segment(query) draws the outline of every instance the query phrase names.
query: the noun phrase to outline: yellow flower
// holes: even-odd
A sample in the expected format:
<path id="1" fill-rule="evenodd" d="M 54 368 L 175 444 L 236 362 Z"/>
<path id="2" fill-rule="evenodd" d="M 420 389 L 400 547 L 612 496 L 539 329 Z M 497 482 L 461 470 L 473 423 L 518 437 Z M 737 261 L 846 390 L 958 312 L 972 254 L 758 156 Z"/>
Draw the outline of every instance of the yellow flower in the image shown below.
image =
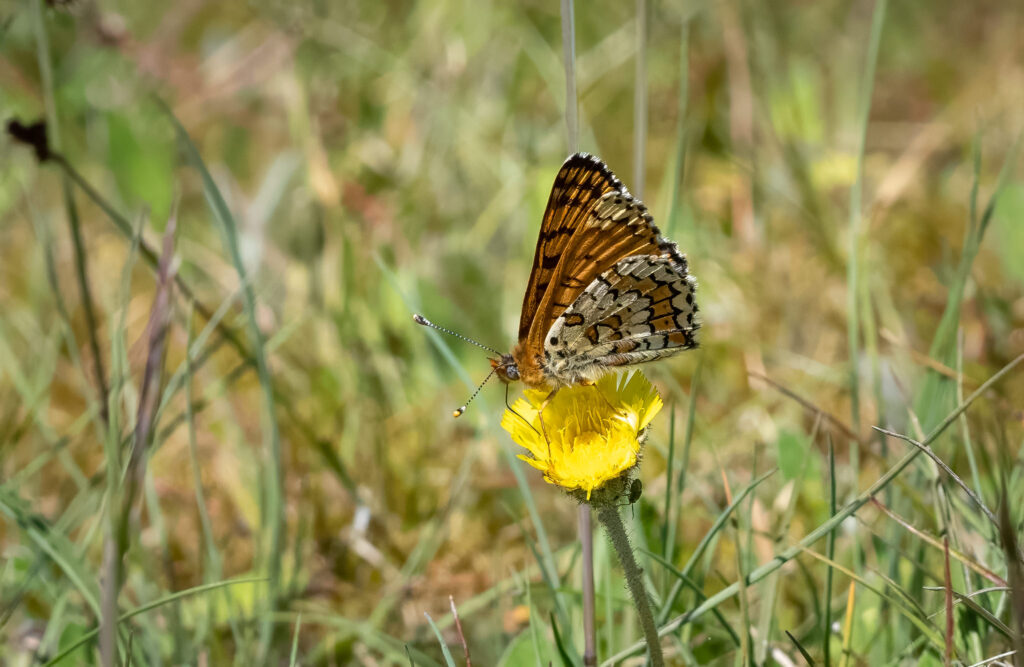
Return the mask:
<path id="1" fill-rule="evenodd" d="M 543 410 L 543 433 L 538 412 L 549 392 L 542 390 L 529 390 L 503 416 L 501 424 L 517 444 L 529 450 L 530 456 L 519 457 L 543 473 L 546 481 L 590 502 L 595 490 L 607 490 L 598 501 L 611 501 L 628 491 L 631 473 L 639 460 L 642 442 L 647 427 L 663 405 L 662 399 L 641 372 L 628 375 L 605 375 L 592 386 L 575 386 L 559 390 Z"/>

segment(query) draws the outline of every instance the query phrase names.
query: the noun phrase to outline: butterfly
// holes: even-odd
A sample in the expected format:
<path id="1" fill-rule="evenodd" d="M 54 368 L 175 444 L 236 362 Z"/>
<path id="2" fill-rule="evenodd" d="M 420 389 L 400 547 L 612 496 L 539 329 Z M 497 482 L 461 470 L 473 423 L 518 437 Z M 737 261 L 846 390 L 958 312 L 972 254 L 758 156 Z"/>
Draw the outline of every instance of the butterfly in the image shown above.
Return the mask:
<path id="1" fill-rule="evenodd" d="M 532 268 L 523 301 L 517 342 L 510 353 L 502 353 L 438 326 L 415 314 L 416 321 L 462 338 L 499 355 L 490 359 L 492 370 L 505 384 L 520 381 L 528 388 L 548 388 L 552 394 L 562 387 L 592 384 L 597 377 L 612 370 L 665 358 L 696 347 L 697 319 L 696 282 L 676 244 L 664 238 L 645 207 L 598 157 L 585 153 L 575 153 L 564 162 L 555 178 L 542 221 Z M 465 405 L 454 412 L 456 417 L 466 410 Z"/>

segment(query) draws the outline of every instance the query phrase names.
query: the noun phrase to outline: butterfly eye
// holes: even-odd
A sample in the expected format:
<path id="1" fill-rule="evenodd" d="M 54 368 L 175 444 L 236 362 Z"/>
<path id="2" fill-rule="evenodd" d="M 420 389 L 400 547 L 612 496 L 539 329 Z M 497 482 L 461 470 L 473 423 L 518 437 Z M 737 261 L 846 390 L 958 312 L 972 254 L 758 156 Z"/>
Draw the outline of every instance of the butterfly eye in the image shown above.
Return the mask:
<path id="1" fill-rule="evenodd" d="M 519 372 L 517 367 L 515 364 L 511 364 L 505 367 L 505 375 L 511 380 L 519 380 L 520 378 Z"/>

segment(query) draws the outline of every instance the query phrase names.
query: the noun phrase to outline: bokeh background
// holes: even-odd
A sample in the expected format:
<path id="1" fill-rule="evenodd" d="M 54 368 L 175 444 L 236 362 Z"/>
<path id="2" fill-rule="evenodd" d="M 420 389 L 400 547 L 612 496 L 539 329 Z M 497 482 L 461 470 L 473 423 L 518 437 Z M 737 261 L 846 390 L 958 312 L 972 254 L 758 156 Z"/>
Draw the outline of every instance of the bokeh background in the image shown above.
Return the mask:
<path id="1" fill-rule="evenodd" d="M 562 20 L 557 2 L 114 2 L 25 0 L 0 7 L 0 121 L 46 119 L 49 143 L 64 158 L 43 163 L 5 133 L 0 151 L 0 665 L 39 665 L 84 639 L 60 664 L 96 664 L 104 549 L 130 477 L 120 478 L 133 448 L 147 448 L 126 541 L 119 603 L 121 659 L 137 664 L 305 664 L 445 664 L 427 612 L 460 665 L 465 661 L 448 600 L 454 598 L 474 665 L 578 661 L 581 643 L 576 506 L 526 468 L 499 423 L 505 391 L 489 385 L 459 421 L 449 416 L 490 368 L 482 351 L 414 326 L 413 311 L 501 350 L 511 348 L 544 202 L 567 152 Z M 667 400 L 642 464 L 643 498 L 626 512 L 636 543 L 681 569 L 706 535 L 711 542 L 689 573 L 695 583 L 666 612 L 674 618 L 797 542 L 859 494 L 913 447 L 870 430 L 874 424 L 922 439 L 967 395 L 1024 351 L 1024 191 L 1017 142 L 1024 125 L 1024 6 L 1015 1 L 651 1 L 641 25 L 634 2 L 582 2 L 574 9 L 581 148 L 599 155 L 646 202 L 663 230 L 689 257 L 704 318 L 701 350 L 645 369 Z M 810 549 L 832 561 L 804 554 L 672 634 L 665 644 L 673 664 L 805 664 L 801 653 L 851 665 L 973 663 L 1019 648 L 1021 589 L 1006 590 L 1014 565 L 995 526 L 949 475 L 921 456 L 877 497 L 901 522 L 871 503 Z M 1024 376 L 1014 368 L 931 445 L 1019 540 L 1024 512 Z M 599 654 L 605 660 L 641 637 L 614 558 L 598 538 Z M 150 321 L 160 284 L 152 262 L 175 211 L 173 294 L 164 355 L 152 343 Z M 642 553 L 654 600 L 661 604 L 678 578 Z M 996 589 L 958 602 L 946 626 L 948 562 L 952 592 Z M 751 482 L 776 467 L 723 523 L 714 522 Z M 154 418 L 151 440 L 134 438 L 140 414 Z M 162 380 L 144 374 L 148 359 L 163 369 Z"/>

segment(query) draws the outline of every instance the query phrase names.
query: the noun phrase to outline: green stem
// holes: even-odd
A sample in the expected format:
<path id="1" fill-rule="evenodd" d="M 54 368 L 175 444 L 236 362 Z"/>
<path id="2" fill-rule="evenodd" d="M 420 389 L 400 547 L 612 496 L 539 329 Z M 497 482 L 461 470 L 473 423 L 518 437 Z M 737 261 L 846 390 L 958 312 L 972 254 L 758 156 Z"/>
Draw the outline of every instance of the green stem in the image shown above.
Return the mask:
<path id="1" fill-rule="evenodd" d="M 580 542 L 581 540 L 583 614 L 585 647 L 583 659 L 585 667 L 593 667 L 597 666 L 596 643 L 595 599 L 593 554 L 593 536 L 591 520 L 591 505 L 582 502 L 578 512 Z"/>
<path id="2" fill-rule="evenodd" d="M 579 150 L 578 105 L 575 70 L 575 35 L 574 4 L 573 0 L 561 0 L 561 21 L 564 65 L 566 76 L 566 99 L 565 110 L 569 152 L 574 153 Z"/>
<path id="3" fill-rule="evenodd" d="M 824 667 L 831 667 L 831 645 L 832 629 L 831 610 L 833 583 L 833 567 L 827 567 L 826 574 L 825 593 L 824 597 L 823 660 Z M 835 476 L 835 463 L 833 442 L 830 436 L 828 442 L 828 452 L 830 495 L 830 517 L 837 513 L 837 482 Z M 826 555 L 830 560 L 834 559 L 836 530 L 832 530 L 827 533 Z"/>
<path id="4" fill-rule="evenodd" d="M 636 45 L 634 91 L 634 179 L 632 185 L 636 197 L 642 199 L 644 195 L 645 168 L 645 147 L 647 128 L 647 71 L 646 48 L 648 39 L 647 16 L 647 0 L 636 0 Z"/>
<path id="5" fill-rule="evenodd" d="M 650 656 L 650 662 L 653 667 L 664 667 L 664 662 L 657 630 L 650 604 L 643 583 L 642 571 L 636 561 L 617 506 L 602 506 L 598 511 L 598 516 L 606 531 L 616 551 L 623 569 L 629 590 L 634 602 L 645 637 Z"/>

